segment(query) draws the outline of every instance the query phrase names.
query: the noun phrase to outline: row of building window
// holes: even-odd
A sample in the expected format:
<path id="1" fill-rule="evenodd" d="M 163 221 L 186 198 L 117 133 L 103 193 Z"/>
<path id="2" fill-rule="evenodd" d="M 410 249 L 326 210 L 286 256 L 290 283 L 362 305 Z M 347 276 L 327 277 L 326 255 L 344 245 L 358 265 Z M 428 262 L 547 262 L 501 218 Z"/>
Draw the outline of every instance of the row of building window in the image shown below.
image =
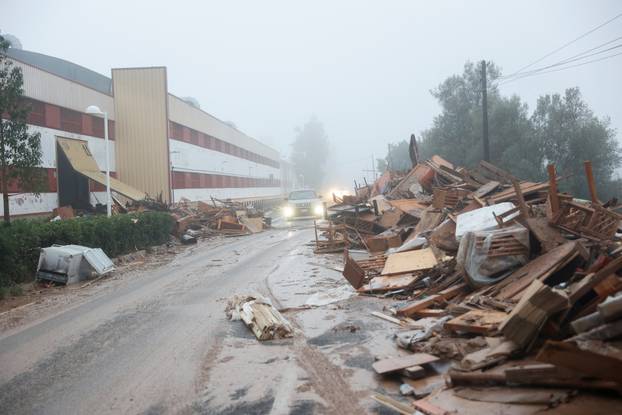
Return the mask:
<path id="1" fill-rule="evenodd" d="M 169 134 L 172 139 L 187 142 L 199 146 L 231 155 L 240 158 L 276 168 L 280 168 L 280 163 L 267 157 L 257 154 L 233 144 L 193 129 L 171 121 L 170 123 Z"/>
<path id="2" fill-rule="evenodd" d="M 274 178 L 256 178 L 221 175 L 174 171 L 173 174 L 173 188 L 177 189 L 198 188 L 237 188 L 260 187 L 280 187 L 280 181 Z"/>
<path id="3" fill-rule="evenodd" d="M 24 98 L 25 103 L 30 106 L 30 111 L 28 115 L 27 122 L 30 124 L 85 135 L 104 138 L 104 120 L 100 117 L 93 116 L 70 109 L 28 98 Z M 115 136 L 114 129 L 114 120 L 108 120 L 109 139 L 114 140 Z"/>

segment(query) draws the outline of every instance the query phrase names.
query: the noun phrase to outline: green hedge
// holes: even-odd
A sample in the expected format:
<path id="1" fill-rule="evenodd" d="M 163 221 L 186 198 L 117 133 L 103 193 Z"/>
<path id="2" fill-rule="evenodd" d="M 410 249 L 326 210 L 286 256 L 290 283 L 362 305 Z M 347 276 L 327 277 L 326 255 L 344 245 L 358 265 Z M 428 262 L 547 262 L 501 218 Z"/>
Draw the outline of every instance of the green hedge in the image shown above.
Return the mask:
<path id="1" fill-rule="evenodd" d="M 40 248 L 58 244 L 64 245 L 73 244 L 102 249 L 109 257 L 113 257 L 167 242 L 174 225 L 174 220 L 169 214 L 161 212 L 145 212 L 109 217 L 97 216 L 50 222 L 38 220 L 16 220 L 9 226 L 0 226 L 0 287 L 33 280 L 38 262 Z"/>

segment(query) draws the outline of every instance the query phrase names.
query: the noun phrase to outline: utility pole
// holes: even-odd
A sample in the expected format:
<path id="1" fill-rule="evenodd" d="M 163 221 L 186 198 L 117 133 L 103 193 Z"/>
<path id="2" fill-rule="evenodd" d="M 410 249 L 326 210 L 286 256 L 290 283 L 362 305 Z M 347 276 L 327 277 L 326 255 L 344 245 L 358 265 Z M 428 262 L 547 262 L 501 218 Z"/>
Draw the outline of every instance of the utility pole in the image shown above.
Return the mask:
<path id="1" fill-rule="evenodd" d="M 482 70 L 482 100 L 483 130 L 483 159 L 488 162 L 490 161 L 489 136 L 488 135 L 488 122 L 487 99 L 487 84 L 486 65 L 486 61 L 482 60 L 481 64 Z"/>
<path id="2" fill-rule="evenodd" d="M 372 164 L 373 180 L 375 181 L 377 179 L 376 168 L 374 156 L 372 153 L 371 158 Z"/>

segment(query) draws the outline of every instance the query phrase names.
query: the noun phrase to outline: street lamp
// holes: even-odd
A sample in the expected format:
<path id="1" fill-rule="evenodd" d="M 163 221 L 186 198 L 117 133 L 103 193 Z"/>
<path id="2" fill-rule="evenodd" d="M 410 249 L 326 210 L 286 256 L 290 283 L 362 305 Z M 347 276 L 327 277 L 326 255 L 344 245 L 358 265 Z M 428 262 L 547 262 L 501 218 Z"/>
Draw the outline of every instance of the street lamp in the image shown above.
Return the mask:
<path id="1" fill-rule="evenodd" d="M 171 192 L 171 196 L 172 200 L 171 203 L 173 204 L 175 203 L 174 186 L 173 180 L 174 176 L 173 174 L 174 172 L 174 168 L 172 158 L 171 156 L 174 154 L 179 154 L 182 152 L 174 150 L 170 152 L 169 158 L 170 170 L 170 176 Z"/>
<path id="2" fill-rule="evenodd" d="M 106 183 L 107 205 L 107 216 L 110 217 L 112 212 L 111 211 L 111 201 L 110 178 L 109 146 L 108 125 L 108 116 L 107 112 L 102 112 L 98 106 L 94 105 L 91 105 L 86 108 L 86 113 L 92 115 L 102 117 L 104 118 L 104 130 L 106 162 Z"/>

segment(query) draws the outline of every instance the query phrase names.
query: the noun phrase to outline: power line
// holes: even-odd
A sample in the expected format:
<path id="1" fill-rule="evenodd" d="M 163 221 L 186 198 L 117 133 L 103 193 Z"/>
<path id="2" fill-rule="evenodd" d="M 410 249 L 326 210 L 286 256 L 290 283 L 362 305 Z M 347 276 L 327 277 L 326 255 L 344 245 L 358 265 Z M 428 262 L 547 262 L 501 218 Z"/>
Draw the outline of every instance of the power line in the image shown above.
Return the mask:
<path id="1" fill-rule="evenodd" d="M 618 53 L 614 54 L 584 62 L 578 64 L 572 65 L 566 67 L 539 72 L 531 74 L 523 74 L 523 76 L 518 76 L 508 80 L 499 83 L 498 85 L 502 85 L 508 83 L 513 82 L 517 80 L 537 75 L 555 72 L 582 66 L 588 64 L 597 62 L 616 57 L 622 55 L 622 51 Z"/>
<path id="2" fill-rule="evenodd" d="M 596 52 L 586 55 L 587 51 L 569 58 L 563 60 L 553 64 L 542 67 L 529 71 L 523 72 L 513 77 L 503 77 L 499 78 L 504 82 L 512 79 L 521 78 L 527 75 L 532 75 L 545 70 L 559 66 L 574 62 L 583 60 L 593 56 L 608 52 L 615 49 L 621 48 L 622 44 L 618 44 L 609 48 Z M 592 48 L 591 50 L 598 49 L 596 48 Z"/>
<path id="3" fill-rule="evenodd" d="M 511 77 L 516 75 L 528 68 L 538 63 L 561 50 L 583 38 L 619 18 L 622 17 L 622 13 L 620 13 L 615 16 L 601 24 L 570 41 L 550 52 L 546 54 L 540 58 L 522 67 L 513 73 L 506 77 Z"/>
<path id="4" fill-rule="evenodd" d="M 604 43 L 589 49 L 576 55 L 574 55 L 567 59 L 571 59 L 576 57 L 581 56 L 594 50 L 600 49 L 602 47 L 612 43 L 618 40 L 622 39 L 622 36 L 621 36 Z"/>

